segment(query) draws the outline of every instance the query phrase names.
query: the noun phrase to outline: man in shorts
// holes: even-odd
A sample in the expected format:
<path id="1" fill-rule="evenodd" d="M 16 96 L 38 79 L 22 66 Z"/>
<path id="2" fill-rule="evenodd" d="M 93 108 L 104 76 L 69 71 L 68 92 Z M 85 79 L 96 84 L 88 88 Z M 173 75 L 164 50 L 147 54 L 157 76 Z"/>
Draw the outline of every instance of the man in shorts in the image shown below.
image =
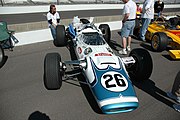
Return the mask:
<path id="1" fill-rule="evenodd" d="M 122 27 L 121 31 L 122 43 L 123 49 L 119 51 L 119 55 L 120 54 L 126 55 L 128 50 L 129 52 L 131 49 L 131 37 L 133 34 L 133 32 L 135 25 L 136 11 L 137 7 L 135 2 L 131 0 L 122 0 L 125 4 L 123 10 L 123 14 Z M 127 41 L 128 39 L 128 43 Z"/>

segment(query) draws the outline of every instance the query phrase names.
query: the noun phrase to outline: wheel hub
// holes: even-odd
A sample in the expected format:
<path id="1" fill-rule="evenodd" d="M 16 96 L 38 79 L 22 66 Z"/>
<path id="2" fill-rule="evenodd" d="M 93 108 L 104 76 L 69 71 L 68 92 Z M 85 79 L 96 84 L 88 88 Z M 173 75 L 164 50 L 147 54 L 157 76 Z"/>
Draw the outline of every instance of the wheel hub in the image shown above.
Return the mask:
<path id="1" fill-rule="evenodd" d="M 152 40 L 152 44 L 153 48 L 157 50 L 159 45 L 159 41 L 158 38 L 159 40 L 158 36 L 155 35 Z"/>

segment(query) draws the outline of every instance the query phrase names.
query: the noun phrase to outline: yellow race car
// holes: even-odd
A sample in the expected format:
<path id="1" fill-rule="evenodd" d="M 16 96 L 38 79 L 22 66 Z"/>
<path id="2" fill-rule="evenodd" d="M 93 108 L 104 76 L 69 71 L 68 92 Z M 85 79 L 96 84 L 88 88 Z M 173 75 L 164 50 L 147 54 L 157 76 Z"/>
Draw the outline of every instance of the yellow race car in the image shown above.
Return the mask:
<path id="1" fill-rule="evenodd" d="M 163 17 L 158 18 L 153 22 L 149 25 L 148 29 L 145 36 L 146 38 L 146 40 L 150 40 L 151 42 L 151 46 L 154 51 L 156 51 L 160 52 L 166 50 L 167 46 L 170 46 L 171 48 L 171 50 L 169 50 L 170 56 L 174 59 L 180 59 L 180 17 L 176 16 L 178 17 L 173 17 L 168 20 L 167 20 Z M 139 31 L 140 27 L 140 23 L 141 22 L 137 20 L 136 22 L 136 27 L 134 31 L 135 35 L 137 36 L 137 31 Z M 137 27 L 138 26 L 139 26 L 139 28 Z"/>

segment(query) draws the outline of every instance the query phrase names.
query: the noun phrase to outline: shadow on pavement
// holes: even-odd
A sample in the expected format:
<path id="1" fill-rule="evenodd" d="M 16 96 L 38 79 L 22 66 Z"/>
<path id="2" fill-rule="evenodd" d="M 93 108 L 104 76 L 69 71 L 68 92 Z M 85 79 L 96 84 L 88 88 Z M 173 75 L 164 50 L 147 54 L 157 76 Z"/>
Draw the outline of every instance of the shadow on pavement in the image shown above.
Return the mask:
<path id="1" fill-rule="evenodd" d="M 169 56 L 171 55 L 165 54 L 161 56 L 163 56 L 163 57 L 171 61 L 178 61 L 173 59 Z"/>
<path id="2" fill-rule="evenodd" d="M 133 85 L 134 85 L 138 88 L 142 90 L 150 95 L 161 102 L 172 108 L 173 108 L 173 105 L 174 103 L 167 99 L 168 97 L 166 93 L 167 92 L 165 92 L 156 86 L 155 83 L 151 80 L 146 80 L 141 82 L 133 81 L 132 80 Z"/>
<path id="3" fill-rule="evenodd" d="M 152 52 L 154 52 L 151 47 L 151 46 L 146 43 L 147 42 L 143 42 L 139 45 L 142 47 Z"/>
<path id="4" fill-rule="evenodd" d="M 161 50 L 160 52 L 156 51 L 153 50 L 150 45 L 147 44 L 149 43 L 144 42 L 139 45 L 147 50 L 152 52 L 161 53 Z M 170 58 L 172 57 L 168 54 L 162 54 L 162 56 L 170 61 L 179 61 L 177 58 L 177 60 Z M 167 47 L 165 51 L 169 52 L 168 51 L 172 49 L 169 47 Z"/>
<path id="5" fill-rule="evenodd" d="M 44 113 L 37 111 L 33 112 L 28 118 L 28 120 L 50 120 L 49 116 L 48 116 Z"/>
<path id="6" fill-rule="evenodd" d="M 72 80 L 65 80 L 62 82 L 64 82 L 68 84 L 75 85 L 73 86 L 82 87 L 77 83 L 78 84 L 71 82 Z M 75 80 L 73 80 L 73 81 L 74 81 Z"/>
<path id="7" fill-rule="evenodd" d="M 109 45 L 113 50 L 118 51 L 117 47 L 118 48 L 122 48 L 123 47 L 114 40 L 111 40 L 109 44 Z"/>
<path id="8" fill-rule="evenodd" d="M 162 56 L 170 61 L 179 61 L 179 59 L 175 59 L 171 58 L 172 57 L 168 54 L 163 54 Z"/>
<path id="9" fill-rule="evenodd" d="M 84 84 L 80 82 L 81 87 L 85 96 L 87 100 L 94 112 L 99 113 L 97 114 L 102 114 L 102 112 L 97 103 L 94 96 L 93 95 L 91 91 L 89 86 L 86 84 Z M 82 75 L 80 75 L 77 77 L 79 81 L 86 82 L 85 77 Z"/>
<path id="10" fill-rule="evenodd" d="M 85 77 L 81 74 L 77 76 L 77 78 L 81 87 L 86 98 L 89 104 L 93 110 L 95 112 L 99 114 L 102 114 L 102 112 L 99 107 L 90 89 L 88 85 L 89 84 L 85 84 L 86 82 Z M 69 50 L 71 58 L 71 60 L 77 60 L 77 58 L 73 47 L 72 44 L 69 44 Z"/>

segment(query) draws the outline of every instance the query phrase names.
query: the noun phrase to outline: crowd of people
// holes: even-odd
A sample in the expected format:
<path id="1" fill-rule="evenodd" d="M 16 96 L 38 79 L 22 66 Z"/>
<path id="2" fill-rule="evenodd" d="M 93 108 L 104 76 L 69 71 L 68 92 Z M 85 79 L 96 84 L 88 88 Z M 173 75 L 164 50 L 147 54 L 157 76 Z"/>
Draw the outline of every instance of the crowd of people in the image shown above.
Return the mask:
<path id="1" fill-rule="evenodd" d="M 123 10 L 123 14 L 122 27 L 121 31 L 122 43 L 123 49 L 118 52 L 121 54 L 127 54 L 127 51 L 130 51 L 131 37 L 133 34 L 133 32 L 135 24 L 135 19 L 137 14 L 139 15 L 141 14 L 142 25 L 140 30 L 139 37 L 138 39 L 144 41 L 145 41 L 145 35 L 148 27 L 150 23 L 154 18 L 154 16 L 155 12 L 158 16 L 158 18 L 161 14 L 162 16 L 162 12 L 164 8 L 164 4 L 163 2 L 159 0 L 155 2 L 153 1 L 155 0 L 145 0 L 143 4 L 143 8 L 141 8 L 139 3 L 135 3 L 134 1 L 130 0 L 122 0 L 125 4 Z M 127 46 L 126 44 L 126 38 L 128 42 Z"/>

